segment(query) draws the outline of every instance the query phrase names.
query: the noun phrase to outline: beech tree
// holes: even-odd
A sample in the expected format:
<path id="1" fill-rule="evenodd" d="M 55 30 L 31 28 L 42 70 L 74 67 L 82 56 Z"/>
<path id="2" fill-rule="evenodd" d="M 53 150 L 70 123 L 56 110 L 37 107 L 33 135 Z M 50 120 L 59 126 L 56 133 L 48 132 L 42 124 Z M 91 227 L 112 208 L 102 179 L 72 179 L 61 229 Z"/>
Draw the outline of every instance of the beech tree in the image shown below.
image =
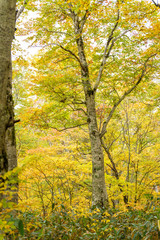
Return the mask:
<path id="1" fill-rule="evenodd" d="M 12 42 L 14 38 L 16 21 L 20 15 L 23 11 L 26 4 L 25 0 L 19 11 L 16 9 L 16 5 L 17 1 L 15 0 L 2 0 L 0 3 L 0 93 L 1 91 L 0 98 L 0 180 L 0 186 L 3 187 L 3 175 L 7 172 L 13 170 L 17 165 L 16 143 L 15 132 L 15 123 L 20 122 L 14 118 L 14 106 L 12 92 L 12 65 L 11 52 Z M 13 200 L 17 201 L 17 195 L 15 195 Z M 4 195 L 2 194 L 0 198 Z"/>
<path id="2" fill-rule="evenodd" d="M 15 124 L 13 108 L 12 87 L 12 75 L 11 52 L 11 47 L 14 36 L 15 29 L 16 13 L 16 0 L 2 0 L 0 3 L 0 93 L 1 91 L 0 98 L 0 173 L 2 177 L 7 171 L 11 170 L 17 166 L 16 149 L 15 135 L 14 122 Z M 3 182 L 2 178 L 0 184 Z"/>
<path id="3" fill-rule="evenodd" d="M 126 3 L 122 1 L 88 1 L 84 0 L 72 1 L 61 1 L 57 0 L 53 1 L 42 1 L 37 7 L 33 1 L 32 9 L 38 12 L 38 17 L 26 25 L 32 35 L 30 38 L 33 46 L 38 46 L 43 47 L 40 52 L 39 56 L 35 57 L 33 65 L 34 71 L 32 78 L 34 85 L 34 91 L 41 94 L 42 100 L 38 101 L 38 108 L 34 113 L 32 119 L 40 123 L 44 127 L 51 127 L 60 130 L 71 128 L 88 124 L 92 158 L 92 205 L 103 207 L 107 206 L 108 202 L 105 179 L 104 162 L 104 155 L 103 148 L 106 149 L 104 138 L 107 133 L 107 128 L 117 109 L 121 102 L 130 94 L 134 91 L 141 91 L 141 81 L 146 90 L 149 83 L 155 76 L 157 70 L 159 49 L 158 51 L 159 41 L 158 12 L 154 5 L 141 1 L 133 1 L 131 0 Z M 74 118 L 72 113 L 77 111 L 77 115 Z M 47 106 L 46 101 L 49 102 Z"/>

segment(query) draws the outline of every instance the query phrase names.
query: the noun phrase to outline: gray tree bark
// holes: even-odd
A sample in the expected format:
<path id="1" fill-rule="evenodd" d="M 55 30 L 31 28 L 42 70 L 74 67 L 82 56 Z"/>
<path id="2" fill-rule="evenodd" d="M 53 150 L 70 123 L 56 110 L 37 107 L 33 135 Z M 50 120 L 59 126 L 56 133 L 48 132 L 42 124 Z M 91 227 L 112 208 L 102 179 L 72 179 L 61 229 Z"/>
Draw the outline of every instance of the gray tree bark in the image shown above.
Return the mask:
<path id="1" fill-rule="evenodd" d="M 73 20 L 76 38 L 76 42 L 78 50 L 78 54 L 80 62 L 81 70 L 81 77 L 85 95 L 85 100 L 87 111 L 88 117 L 88 121 L 89 135 L 91 144 L 92 164 L 92 206 L 94 206 L 102 208 L 106 208 L 108 205 L 108 198 L 107 194 L 105 181 L 104 164 L 104 160 L 103 149 L 101 143 L 100 133 L 98 129 L 97 119 L 96 114 L 95 99 L 95 95 L 96 91 L 93 90 L 90 82 L 89 75 L 89 71 L 84 50 L 83 38 L 82 37 L 82 32 L 84 24 L 85 24 L 86 17 L 85 15 L 83 19 L 80 24 L 80 22 L 77 15 L 72 11 L 71 10 L 71 15 Z"/>
<path id="2" fill-rule="evenodd" d="M 0 173 L 1 177 L 0 184 L 1 188 L 3 185 L 3 175 L 17 166 L 16 145 L 15 136 L 14 121 L 15 123 L 14 116 L 13 106 L 12 89 L 12 74 L 11 53 L 11 49 L 12 41 L 14 37 L 15 28 L 16 8 L 16 0 L 0 0 Z M 0 198 L 2 198 L 4 194 L 1 194 Z"/>
<path id="3" fill-rule="evenodd" d="M 86 95 L 86 103 L 88 116 L 88 120 L 89 134 L 91 143 L 92 163 L 92 205 L 95 206 L 99 206 L 100 208 L 105 207 L 105 209 L 108 205 L 108 198 L 106 188 L 105 180 L 104 163 L 104 158 L 103 151 L 101 143 L 100 134 L 98 128 L 96 116 L 95 102 L 95 98 L 94 93 L 90 94 L 89 95 L 89 91 Z"/>

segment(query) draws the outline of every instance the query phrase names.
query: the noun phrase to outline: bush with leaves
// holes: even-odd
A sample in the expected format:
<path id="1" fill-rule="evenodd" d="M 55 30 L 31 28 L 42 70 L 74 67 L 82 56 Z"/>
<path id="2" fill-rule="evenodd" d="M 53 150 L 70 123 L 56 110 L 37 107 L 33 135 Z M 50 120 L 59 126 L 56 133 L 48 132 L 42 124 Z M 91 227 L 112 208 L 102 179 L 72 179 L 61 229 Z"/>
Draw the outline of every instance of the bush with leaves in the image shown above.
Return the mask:
<path id="1" fill-rule="evenodd" d="M 12 233 L 6 233 L 7 238 L 0 238 L 3 239 L 25 239 L 54 240 L 52 239 L 61 240 L 106 240 L 110 239 L 115 240 L 127 239 L 125 240 L 158 240 L 158 227 L 157 223 L 160 216 L 160 209 L 151 209 L 147 211 L 143 210 L 130 209 L 122 212 L 111 209 L 107 212 L 104 210 L 100 210 L 96 208 L 91 211 L 81 215 L 77 212 L 71 211 L 67 209 L 62 205 L 58 205 L 60 206 L 55 206 L 51 215 L 44 219 L 39 212 L 33 211 L 31 212 L 27 211 L 19 214 L 19 216 L 14 221 L 12 216 L 11 218 L 14 223 L 15 229 L 12 229 Z"/>

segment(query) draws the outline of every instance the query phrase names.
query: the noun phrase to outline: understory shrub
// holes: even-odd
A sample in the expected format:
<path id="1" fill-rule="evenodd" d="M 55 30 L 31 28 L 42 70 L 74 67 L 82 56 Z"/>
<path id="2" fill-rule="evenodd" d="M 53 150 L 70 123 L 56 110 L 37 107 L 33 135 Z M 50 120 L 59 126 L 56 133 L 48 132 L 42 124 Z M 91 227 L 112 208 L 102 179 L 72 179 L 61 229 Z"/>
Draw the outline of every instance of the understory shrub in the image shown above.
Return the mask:
<path id="1" fill-rule="evenodd" d="M 8 215 L 8 221 L 14 225 L 11 232 L 3 232 L 3 236 L 1 239 L 21 240 L 26 239 L 32 240 L 36 239 L 43 240 L 90 240 L 103 240 L 107 239 L 118 240 L 122 239 L 131 240 L 158 240 L 158 219 L 160 219 L 160 209 L 152 209 L 148 210 L 149 211 L 132 209 L 123 212 L 117 211 L 112 209 L 107 212 L 103 210 L 95 209 L 85 214 L 80 215 L 76 212 L 67 210 L 63 205 L 59 205 L 61 206 L 54 207 L 52 214 L 44 219 L 38 212 L 34 211 L 27 211 L 19 213 L 15 220 L 10 213 L 10 220 Z"/>

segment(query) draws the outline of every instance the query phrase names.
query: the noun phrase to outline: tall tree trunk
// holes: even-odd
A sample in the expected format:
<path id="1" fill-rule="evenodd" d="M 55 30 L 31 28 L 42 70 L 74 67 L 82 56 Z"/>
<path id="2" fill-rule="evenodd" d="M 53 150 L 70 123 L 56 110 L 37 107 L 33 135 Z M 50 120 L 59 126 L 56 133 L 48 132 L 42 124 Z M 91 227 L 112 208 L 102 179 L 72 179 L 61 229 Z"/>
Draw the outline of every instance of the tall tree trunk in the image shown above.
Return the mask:
<path id="1" fill-rule="evenodd" d="M 94 94 L 95 93 L 91 94 L 88 93 L 86 97 L 86 101 L 88 117 L 88 121 L 89 133 L 91 143 L 92 163 L 92 205 L 95 206 L 103 207 L 107 207 L 108 203 L 108 199 L 107 194 L 105 182 L 104 163 L 104 158 L 103 151 L 101 143 L 100 134 L 98 128 L 96 116 L 95 103 L 95 98 Z"/>
<path id="2" fill-rule="evenodd" d="M 1 174 L 0 186 L 3 186 L 3 175 L 8 171 L 12 169 L 17 166 L 16 147 L 15 139 L 14 122 L 13 106 L 12 91 L 12 80 L 11 49 L 12 42 L 15 30 L 16 4 L 16 0 L 1 0 L 0 3 L 0 176 Z M 1 194 L 0 199 L 4 196 Z"/>
<path id="3" fill-rule="evenodd" d="M 91 144 L 92 164 L 92 206 L 96 206 L 101 208 L 103 207 L 107 207 L 108 203 L 108 199 L 107 194 L 105 182 L 104 163 L 104 158 L 103 151 L 101 143 L 100 134 L 98 129 L 96 113 L 95 102 L 95 95 L 96 91 L 93 91 L 90 81 L 89 76 L 89 71 L 84 50 L 83 38 L 82 37 L 82 32 L 85 21 L 85 16 L 80 25 L 80 22 L 77 15 L 72 11 L 71 13 L 74 24 L 75 33 L 77 46 L 81 69 L 81 77 L 84 90 L 86 106 L 87 110 L 88 118 L 88 124 L 90 140 Z"/>

